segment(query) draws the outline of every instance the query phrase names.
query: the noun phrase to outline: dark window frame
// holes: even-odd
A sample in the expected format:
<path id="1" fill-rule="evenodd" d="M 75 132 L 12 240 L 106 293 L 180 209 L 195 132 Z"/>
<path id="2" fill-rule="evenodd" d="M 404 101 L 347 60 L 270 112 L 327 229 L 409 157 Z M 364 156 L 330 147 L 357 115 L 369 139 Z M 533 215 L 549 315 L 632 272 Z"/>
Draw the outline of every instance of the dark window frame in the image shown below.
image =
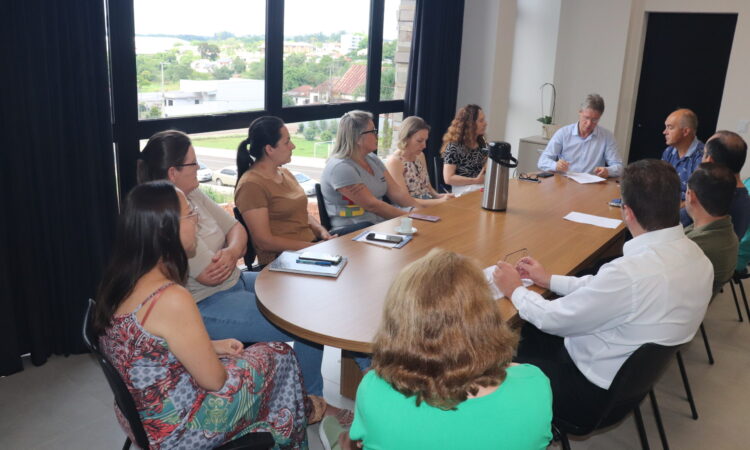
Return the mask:
<path id="1" fill-rule="evenodd" d="M 283 48 L 284 36 L 284 0 L 266 0 L 265 108 L 261 110 L 241 112 L 232 112 L 208 115 L 138 120 L 137 82 L 135 52 L 135 32 L 133 0 L 107 0 L 109 11 L 109 32 L 111 59 L 111 80 L 114 116 L 113 129 L 119 172 L 120 192 L 127 193 L 136 183 L 135 174 L 141 139 L 146 139 L 156 132 L 168 129 L 178 129 L 187 133 L 194 133 L 245 128 L 256 118 L 265 115 L 275 115 L 288 123 L 336 118 L 353 109 L 367 110 L 375 115 L 404 112 L 404 100 L 380 100 L 380 91 L 385 0 L 370 0 L 370 24 L 368 36 L 368 57 L 366 89 L 366 101 L 335 104 L 323 104 L 282 107 Z"/>

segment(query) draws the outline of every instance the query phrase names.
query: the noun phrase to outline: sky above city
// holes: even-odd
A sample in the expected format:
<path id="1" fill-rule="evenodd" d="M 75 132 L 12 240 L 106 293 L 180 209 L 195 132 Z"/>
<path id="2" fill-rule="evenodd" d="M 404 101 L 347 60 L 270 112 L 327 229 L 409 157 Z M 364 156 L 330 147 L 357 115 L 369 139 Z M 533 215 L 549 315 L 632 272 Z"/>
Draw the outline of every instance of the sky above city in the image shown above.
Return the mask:
<path id="1" fill-rule="evenodd" d="M 185 34 L 211 36 L 218 32 L 226 31 L 238 36 L 265 34 L 265 0 L 134 0 L 136 34 L 155 34 L 172 35 Z M 321 32 L 328 34 L 343 30 L 349 32 L 368 33 L 370 0 L 285 0 L 285 36 L 311 34 Z M 399 0 L 386 0 L 385 13 L 384 38 L 389 40 L 397 38 L 396 16 Z"/>

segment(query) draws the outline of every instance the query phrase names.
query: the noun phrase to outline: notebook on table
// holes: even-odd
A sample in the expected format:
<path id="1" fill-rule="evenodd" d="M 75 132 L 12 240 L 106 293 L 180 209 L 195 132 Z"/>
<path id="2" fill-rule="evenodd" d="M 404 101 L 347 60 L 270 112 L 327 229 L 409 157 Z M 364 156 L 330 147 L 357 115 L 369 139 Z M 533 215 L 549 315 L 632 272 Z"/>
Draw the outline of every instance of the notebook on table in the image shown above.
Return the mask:
<path id="1" fill-rule="evenodd" d="M 273 261 L 269 265 L 269 271 L 285 272 L 309 275 L 324 276 L 326 277 L 337 278 L 348 261 L 348 257 L 342 257 L 341 262 L 337 264 L 314 264 L 297 262 L 302 252 L 284 251 Z"/>

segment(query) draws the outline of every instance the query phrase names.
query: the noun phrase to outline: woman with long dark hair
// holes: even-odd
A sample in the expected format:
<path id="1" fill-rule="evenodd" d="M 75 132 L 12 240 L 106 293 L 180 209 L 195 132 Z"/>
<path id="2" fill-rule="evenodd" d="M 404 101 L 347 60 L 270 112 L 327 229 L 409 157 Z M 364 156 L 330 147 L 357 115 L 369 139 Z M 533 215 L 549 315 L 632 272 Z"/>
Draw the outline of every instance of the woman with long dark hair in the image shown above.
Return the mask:
<path id="1" fill-rule="evenodd" d="M 301 387 L 301 375 L 292 349 L 283 343 L 256 344 L 246 349 L 235 339 L 210 340 L 195 302 L 190 293 L 183 285 L 188 278 L 188 257 L 196 252 L 196 232 L 200 213 L 190 206 L 184 194 L 167 181 L 156 181 L 137 186 L 128 196 L 119 221 L 113 256 L 100 284 L 93 324 L 103 352 L 117 369 L 133 397 L 152 448 L 212 448 L 252 431 L 271 431 L 279 448 L 306 447 L 306 411 L 313 411 L 313 406 Z M 322 411 L 318 408 L 314 414 L 321 417 Z"/>
<path id="2" fill-rule="evenodd" d="M 177 130 L 168 130 L 157 133 L 151 137 L 140 155 L 138 170 L 139 183 L 167 178 L 186 194 L 189 202 L 200 211 L 196 253 L 189 258 L 187 287 L 195 300 L 209 334 L 213 339 L 236 338 L 243 342 L 282 341 L 295 341 L 294 347 L 302 369 L 306 390 L 312 394 L 321 396 L 323 391 L 323 381 L 320 371 L 323 353 L 322 346 L 304 341 L 284 332 L 269 322 L 258 309 L 254 291 L 256 272 L 240 271 L 236 266 L 237 259 L 245 253 L 247 242 L 247 235 L 244 227 L 198 188 L 197 172 L 198 168 L 195 151 L 188 136 Z"/>
<path id="3" fill-rule="evenodd" d="M 308 203 L 306 195 L 292 173 L 282 166 L 290 162 L 292 153 L 295 147 L 290 138 L 289 131 L 280 118 L 272 116 L 263 116 L 253 121 L 249 126 L 247 139 L 243 140 L 238 147 L 237 153 L 238 181 L 235 191 L 235 204 L 239 209 L 249 229 L 260 264 L 268 264 L 284 250 L 298 250 L 308 247 L 316 240 L 327 240 L 333 237 L 307 210 Z"/>
<path id="4" fill-rule="evenodd" d="M 444 161 L 443 174 L 445 182 L 453 187 L 453 193 L 458 195 L 480 189 L 484 185 L 485 166 L 488 155 L 487 144 L 485 136 L 487 124 L 484 113 L 479 105 L 469 104 L 459 109 L 443 137 L 443 144 L 441 148 L 441 153 Z"/>

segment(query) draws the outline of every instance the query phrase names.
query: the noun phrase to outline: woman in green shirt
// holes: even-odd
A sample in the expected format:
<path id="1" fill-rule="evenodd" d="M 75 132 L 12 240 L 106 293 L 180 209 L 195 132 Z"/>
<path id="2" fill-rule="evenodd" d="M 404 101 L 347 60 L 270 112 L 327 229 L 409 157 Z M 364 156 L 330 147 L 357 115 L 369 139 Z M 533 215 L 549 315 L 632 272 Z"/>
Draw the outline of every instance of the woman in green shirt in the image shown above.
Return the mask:
<path id="1" fill-rule="evenodd" d="M 365 449 L 480 449 L 491 448 L 514 449 L 544 449 L 551 440 L 552 396 L 548 378 L 536 366 L 510 364 L 518 338 L 502 320 L 498 305 L 492 298 L 486 277 L 474 260 L 445 250 L 436 249 L 410 265 L 399 275 L 387 293 L 382 322 L 375 339 L 371 370 L 364 377 L 357 391 L 355 418 L 349 433 L 350 439 L 361 442 Z M 321 435 L 331 428 L 329 423 L 323 423 Z M 322 437 L 324 441 L 337 435 L 330 433 Z"/>

